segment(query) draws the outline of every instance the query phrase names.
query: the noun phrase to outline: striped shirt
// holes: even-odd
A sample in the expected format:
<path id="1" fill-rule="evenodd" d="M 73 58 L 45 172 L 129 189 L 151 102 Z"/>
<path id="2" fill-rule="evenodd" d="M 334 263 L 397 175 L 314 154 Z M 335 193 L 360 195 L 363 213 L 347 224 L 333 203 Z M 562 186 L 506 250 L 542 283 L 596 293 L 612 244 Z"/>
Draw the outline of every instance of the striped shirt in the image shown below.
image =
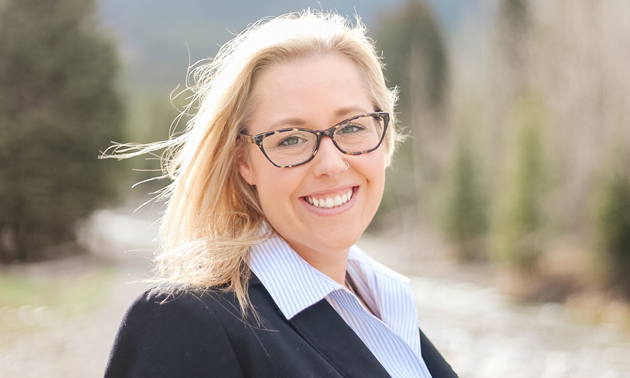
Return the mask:
<path id="1" fill-rule="evenodd" d="M 325 298 L 344 320 L 354 331 L 392 377 L 427 378 L 431 376 L 421 356 L 419 333 L 416 309 L 408 279 L 376 262 L 355 246 L 350 248 L 347 266 L 347 271 L 364 301 L 376 316 L 367 311 L 356 296 L 346 288 L 311 266 L 296 253 L 280 236 L 275 235 L 268 240 L 253 247 L 251 253 L 250 268 L 263 284 L 286 318 L 291 319 L 303 310 Z"/>

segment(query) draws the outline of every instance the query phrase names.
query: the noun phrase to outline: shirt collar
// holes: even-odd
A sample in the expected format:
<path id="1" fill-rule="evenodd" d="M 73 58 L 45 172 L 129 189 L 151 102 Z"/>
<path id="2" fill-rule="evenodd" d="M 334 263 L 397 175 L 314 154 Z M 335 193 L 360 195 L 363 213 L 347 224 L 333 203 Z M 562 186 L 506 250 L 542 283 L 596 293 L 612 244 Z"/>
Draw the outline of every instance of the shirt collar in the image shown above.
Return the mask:
<path id="1" fill-rule="evenodd" d="M 304 260 L 279 236 L 275 234 L 268 239 L 259 244 L 252 247 L 249 266 L 265 287 L 286 318 L 290 319 L 305 309 L 318 302 L 335 290 L 342 290 L 344 287 L 313 267 Z M 381 317 L 395 316 L 389 313 L 383 301 L 391 297 L 393 287 L 397 288 L 394 292 L 405 292 L 406 296 L 413 297 L 409 285 L 409 279 L 385 267 L 371 258 L 356 246 L 351 246 L 349 253 L 347 268 L 368 304 L 378 312 Z"/>
<path id="2" fill-rule="evenodd" d="M 409 284 L 410 280 L 405 276 L 390 269 L 373 259 L 358 247 L 354 245 L 350 248 L 348 260 L 348 269 L 354 278 L 355 271 L 359 270 L 365 273 L 377 274 L 384 278 L 399 282 L 402 284 Z"/>
<path id="3" fill-rule="evenodd" d="M 252 247 L 249 265 L 254 274 L 258 277 L 286 318 L 290 319 L 305 309 L 325 298 L 332 291 L 342 289 L 342 286 L 304 261 L 279 235 L 275 234 L 273 236 L 261 243 Z"/>
<path id="4" fill-rule="evenodd" d="M 386 267 L 373 259 L 354 245 L 350 250 L 347 267 L 348 271 L 359 288 L 364 299 L 370 307 L 376 312 L 378 317 L 409 344 L 419 356 L 420 349 L 419 338 L 417 337 L 418 323 L 415 301 L 410 285 L 410 279 Z"/>

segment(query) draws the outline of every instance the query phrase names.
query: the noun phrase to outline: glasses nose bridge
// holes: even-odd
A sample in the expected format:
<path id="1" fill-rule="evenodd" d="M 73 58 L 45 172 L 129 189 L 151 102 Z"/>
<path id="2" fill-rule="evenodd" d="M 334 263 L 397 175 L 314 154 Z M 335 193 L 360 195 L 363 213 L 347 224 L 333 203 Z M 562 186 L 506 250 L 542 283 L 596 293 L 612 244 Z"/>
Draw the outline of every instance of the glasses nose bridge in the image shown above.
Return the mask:
<path id="1" fill-rule="evenodd" d="M 335 131 L 336 131 L 338 127 L 334 126 L 330 128 L 325 130 L 320 131 L 316 131 L 315 133 L 317 137 L 317 144 L 314 153 L 316 153 L 319 149 L 323 137 L 329 137 L 332 141 L 334 146 L 340 151 L 341 151 L 334 138 Z"/>

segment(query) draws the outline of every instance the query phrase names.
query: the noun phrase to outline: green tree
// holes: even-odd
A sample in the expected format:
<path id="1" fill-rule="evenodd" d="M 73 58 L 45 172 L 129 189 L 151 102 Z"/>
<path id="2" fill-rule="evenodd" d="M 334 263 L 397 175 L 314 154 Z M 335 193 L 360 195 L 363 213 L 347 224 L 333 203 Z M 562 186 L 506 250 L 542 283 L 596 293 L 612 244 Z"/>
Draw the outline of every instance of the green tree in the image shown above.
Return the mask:
<path id="1" fill-rule="evenodd" d="M 476 157 L 472 147 L 474 143 L 470 137 L 471 131 L 463 127 L 458 136 L 454 158 L 445 190 L 446 195 L 443 211 L 443 228 L 447 237 L 454 245 L 456 258 L 461 261 L 473 261 L 484 257 L 483 245 L 482 241 L 487 229 L 487 213 L 486 202 L 481 184 L 481 171 L 478 166 Z"/>
<path id="2" fill-rule="evenodd" d="M 46 254 L 47 247 L 74 241 L 76 223 L 115 197 L 120 169 L 114 163 L 98 161 L 99 150 L 105 149 L 112 140 L 120 140 L 122 132 L 122 106 L 115 88 L 115 81 L 118 63 L 113 43 L 99 31 L 95 18 L 95 4 L 93 0 L 6 0 L 0 15 L 0 261 L 6 262 L 35 260 L 53 257 Z"/>
<path id="3" fill-rule="evenodd" d="M 630 170 L 627 166 L 630 154 L 626 154 L 624 159 L 620 159 L 615 167 L 602 182 L 599 192 L 595 215 L 599 257 L 602 264 L 602 274 L 609 285 L 618 290 L 626 297 L 630 298 L 630 244 Z"/>
<path id="4" fill-rule="evenodd" d="M 385 67 L 385 74 L 391 87 L 397 86 L 399 90 L 398 120 L 410 137 L 401 147 L 395 158 L 395 164 L 390 173 L 383 203 L 384 208 L 393 208 L 396 202 L 417 215 L 422 198 L 425 205 L 431 202 L 427 195 L 438 180 L 438 174 L 442 167 L 440 142 L 444 134 L 444 113 L 446 105 L 447 87 L 449 73 L 448 68 L 447 53 L 441 29 L 432 9 L 425 0 L 408 0 L 388 13 L 383 14 L 377 25 L 374 35 L 378 49 L 383 52 Z"/>
<path id="5" fill-rule="evenodd" d="M 543 125 L 543 116 L 542 105 L 531 97 L 524 96 L 517 103 L 512 122 L 507 124 L 513 131 L 514 138 L 508 145 L 502 176 L 502 184 L 499 189 L 492 226 L 493 248 L 496 261 L 517 272 L 528 274 L 536 272 L 543 247 L 543 240 L 542 236 L 544 224 L 543 207 L 546 183 L 545 161 L 542 129 Z"/>
<path id="6" fill-rule="evenodd" d="M 378 48 L 383 52 L 388 82 L 400 88 L 400 106 L 402 110 L 409 111 L 419 106 L 424 110 L 437 110 L 441 111 L 445 103 L 446 91 L 446 85 L 448 81 L 448 69 L 447 54 L 441 28 L 430 6 L 424 0 L 407 0 L 403 5 L 384 15 L 379 21 L 375 36 Z M 408 114 L 401 117 L 404 119 L 409 118 Z"/>
<path id="7" fill-rule="evenodd" d="M 528 44 L 532 27 L 527 1 L 522 0 L 501 0 L 498 5 L 497 23 L 495 31 L 497 39 L 496 97 L 495 110 L 499 116 L 492 131 L 493 139 L 499 147 L 501 158 L 489 163 L 500 173 L 500 182 L 493 206 L 493 215 L 491 227 L 492 257 L 509 271 L 522 275 L 532 274 L 537 271 L 540 258 L 543 252 L 543 231 L 544 227 L 543 206 L 545 195 L 546 180 L 543 126 L 544 119 L 543 102 L 538 94 L 531 89 L 530 78 L 527 68 L 529 57 Z"/>
<path id="8" fill-rule="evenodd" d="M 489 161 L 489 173 L 494 175 L 501 170 L 502 159 L 507 147 L 504 142 L 511 136 L 507 135 L 513 131 L 506 126 L 512 116 L 511 110 L 518 106 L 519 97 L 535 84 L 531 79 L 528 69 L 533 63 L 530 45 L 535 43 L 534 32 L 535 26 L 531 19 L 528 2 L 524 0 L 500 0 L 497 5 L 497 18 L 490 37 L 494 43 L 491 55 L 491 73 L 488 81 L 490 85 L 490 113 L 492 117 L 487 126 L 490 140 L 489 148 L 495 157 Z"/>

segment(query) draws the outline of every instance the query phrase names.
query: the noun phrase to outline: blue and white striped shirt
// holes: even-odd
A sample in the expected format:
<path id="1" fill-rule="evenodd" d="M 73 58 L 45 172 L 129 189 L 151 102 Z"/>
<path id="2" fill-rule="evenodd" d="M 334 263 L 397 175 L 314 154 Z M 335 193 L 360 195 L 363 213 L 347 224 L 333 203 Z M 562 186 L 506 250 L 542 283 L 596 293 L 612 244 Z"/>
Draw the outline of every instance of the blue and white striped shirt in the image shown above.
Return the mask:
<path id="1" fill-rule="evenodd" d="M 279 236 L 275 235 L 268 240 L 252 248 L 251 254 L 250 267 L 263 284 L 286 318 L 290 319 L 305 309 L 325 298 L 361 339 L 392 377 L 427 378 L 431 376 L 421 356 L 420 342 L 415 304 L 408 279 L 376 262 L 355 246 L 350 247 L 347 270 L 366 304 L 377 316 L 367 311 L 356 296 L 344 286 L 336 282 L 307 263 Z"/>

